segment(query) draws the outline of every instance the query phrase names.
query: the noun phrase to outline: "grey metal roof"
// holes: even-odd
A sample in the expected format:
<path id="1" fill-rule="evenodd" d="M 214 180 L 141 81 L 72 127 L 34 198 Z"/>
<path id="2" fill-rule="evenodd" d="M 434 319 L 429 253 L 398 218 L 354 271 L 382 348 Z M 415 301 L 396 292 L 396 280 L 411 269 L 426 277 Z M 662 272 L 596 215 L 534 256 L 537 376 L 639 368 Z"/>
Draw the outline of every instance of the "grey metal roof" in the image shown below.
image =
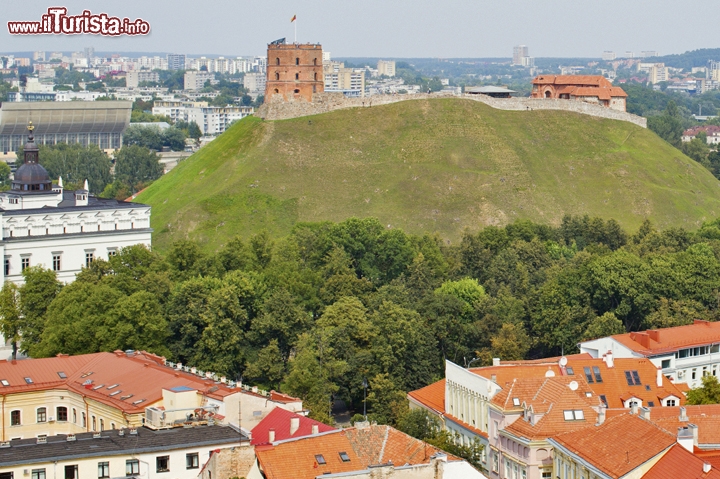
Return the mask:
<path id="1" fill-rule="evenodd" d="M 466 88 L 465 93 L 479 93 L 483 94 L 492 93 L 515 93 L 516 91 L 508 89 L 503 87 L 491 86 L 482 86 L 476 87 Z"/>
<path id="2" fill-rule="evenodd" d="M 137 435 L 131 435 L 126 428 L 124 437 L 119 435 L 120 430 L 102 431 L 99 438 L 94 438 L 94 433 L 77 433 L 75 441 L 67 441 L 67 435 L 49 436 L 45 444 L 38 444 L 35 438 L 10 441 L 11 447 L 0 447 L 0 467 L 41 463 L 80 458 L 159 452 L 195 447 L 230 444 L 238 444 L 249 441 L 248 437 L 229 426 L 196 426 L 187 428 L 183 427 L 157 431 L 142 427 L 137 429 Z"/>
<path id="3" fill-rule="evenodd" d="M 27 131 L 27 124 L 31 119 L 36 127 L 34 132 L 37 137 L 46 134 L 83 133 L 99 133 L 103 132 L 120 133 L 126 129 L 130 122 L 132 102 L 128 101 L 98 101 L 92 102 L 78 101 L 68 102 L 7 102 L 0 104 L 0 135 L 25 135 Z"/>
<path id="4" fill-rule="evenodd" d="M 0 214 L 7 216 L 21 216 L 42 213 L 85 211 L 112 209 L 137 209 L 150 208 L 149 205 L 139 203 L 120 201 L 113 199 L 106 199 L 89 196 L 87 206 L 75 206 L 75 199 L 73 191 L 63 191 L 63 198 L 58 207 L 47 207 L 16 210 L 2 210 L 0 207 Z M 30 192 L 9 190 L 7 193 L 12 195 L 45 194 L 51 195 L 51 192 Z"/>

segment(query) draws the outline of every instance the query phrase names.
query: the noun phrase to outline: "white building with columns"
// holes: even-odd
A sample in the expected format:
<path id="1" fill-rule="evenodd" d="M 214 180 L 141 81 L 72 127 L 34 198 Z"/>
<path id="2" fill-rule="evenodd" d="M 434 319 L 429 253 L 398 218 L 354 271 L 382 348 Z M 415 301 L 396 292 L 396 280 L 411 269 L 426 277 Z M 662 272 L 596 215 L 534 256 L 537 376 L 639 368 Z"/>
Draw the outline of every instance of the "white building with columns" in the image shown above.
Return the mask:
<path id="1" fill-rule="evenodd" d="M 99 258 L 106 260 L 122 248 L 138 244 L 151 245 L 150 209 L 148 205 L 96 198 L 89 195 L 87 181 L 83 189 L 69 192 L 63 188 L 62 179 L 53 185 L 46 170 L 38 162 L 38 148 L 34 141 L 31 123 L 27 141 L 24 148 L 24 164 L 17 170 L 10 190 L 0 193 L 0 221 L 2 229 L 2 241 L 0 247 L 4 261 L 2 271 L 2 281 L 12 281 L 19 284 L 23 282 L 22 271 L 28 267 L 38 265 L 55 271 L 60 281 L 71 282 L 82 268 Z"/>

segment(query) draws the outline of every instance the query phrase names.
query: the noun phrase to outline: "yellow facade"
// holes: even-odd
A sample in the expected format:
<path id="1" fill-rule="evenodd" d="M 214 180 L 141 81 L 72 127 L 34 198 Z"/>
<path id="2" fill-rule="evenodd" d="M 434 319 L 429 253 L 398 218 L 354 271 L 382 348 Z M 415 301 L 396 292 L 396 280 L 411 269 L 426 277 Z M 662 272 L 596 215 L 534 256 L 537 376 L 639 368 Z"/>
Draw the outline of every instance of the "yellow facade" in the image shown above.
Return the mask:
<path id="1" fill-rule="evenodd" d="M 2 420 L 2 428 L 1 441 L 13 439 L 28 438 L 46 435 L 55 435 L 108 430 L 122 427 L 142 425 L 142 414 L 127 415 L 118 409 L 70 391 L 62 389 L 51 389 L 3 395 L 1 400 Z"/>

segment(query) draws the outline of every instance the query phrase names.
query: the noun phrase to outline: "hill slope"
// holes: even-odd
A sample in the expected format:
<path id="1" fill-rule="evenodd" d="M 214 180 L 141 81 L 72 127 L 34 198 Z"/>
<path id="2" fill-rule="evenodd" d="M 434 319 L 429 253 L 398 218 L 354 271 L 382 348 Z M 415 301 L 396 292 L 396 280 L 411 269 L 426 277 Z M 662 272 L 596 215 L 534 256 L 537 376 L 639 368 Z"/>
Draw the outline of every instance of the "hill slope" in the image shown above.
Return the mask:
<path id="1" fill-rule="evenodd" d="M 631 124 L 560 111 L 499 111 L 475 101 L 454 99 L 408 101 L 379 107 L 343 110 L 310 117 L 268 123 L 249 116 L 145 190 L 135 201 L 151 204 L 155 246 L 162 249 L 181 237 L 204 241 L 211 250 L 238 234 L 246 237 L 265 228 L 274 235 L 286 234 L 297 221 L 339 221 L 352 216 L 379 218 L 382 223 L 411 232 L 438 232 L 444 237 L 456 242 L 465 228 L 476 230 L 486 225 L 508 223 L 520 218 L 556 224 L 566 214 L 587 214 L 616 219 L 625 227 L 634 229 L 647 217 L 660 226 L 696 227 L 702 221 L 720 215 L 720 184 L 710 173 L 651 132 Z"/>

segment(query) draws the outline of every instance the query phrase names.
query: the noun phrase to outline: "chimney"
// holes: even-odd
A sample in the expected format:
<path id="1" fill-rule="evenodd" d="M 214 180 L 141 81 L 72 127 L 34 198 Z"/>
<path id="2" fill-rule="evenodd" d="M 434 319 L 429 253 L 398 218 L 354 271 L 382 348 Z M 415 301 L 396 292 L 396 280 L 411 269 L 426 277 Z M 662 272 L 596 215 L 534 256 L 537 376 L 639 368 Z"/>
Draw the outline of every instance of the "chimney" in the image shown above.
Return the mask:
<path id="1" fill-rule="evenodd" d="M 646 332 L 651 340 L 658 342 L 660 341 L 659 336 L 660 336 L 660 332 L 657 330 L 647 330 Z"/>
<path id="2" fill-rule="evenodd" d="M 703 466 L 703 472 L 706 474 L 710 472 L 712 468 L 711 464 L 707 463 L 704 463 Z"/>
<path id="3" fill-rule="evenodd" d="M 642 419 L 650 421 L 650 409 L 646 407 L 641 407 L 639 410 L 639 415 Z"/>
<path id="4" fill-rule="evenodd" d="M 684 407 L 680 407 L 680 413 L 679 420 L 682 422 L 686 422 L 688 421 L 688 417 L 686 412 L 686 408 Z"/>
<path id="5" fill-rule="evenodd" d="M 687 450 L 692 453 L 694 446 L 693 434 L 691 430 L 681 426 L 678 430 L 677 439 L 677 443 L 679 444 Z"/>
<path id="6" fill-rule="evenodd" d="M 692 433 L 693 440 L 693 444 L 696 448 L 698 446 L 698 442 L 699 436 L 698 426 L 694 424 L 690 424 L 689 423 L 688 428 Z"/>
<path id="7" fill-rule="evenodd" d="M 493 382 L 497 382 L 497 378 L 495 374 L 491 374 L 491 381 Z"/>
<path id="8" fill-rule="evenodd" d="M 312 434 L 315 435 L 319 434 L 319 426 L 317 424 L 313 424 L 312 427 Z"/>
<path id="9" fill-rule="evenodd" d="M 647 333 L 639 332 L 632 332 L 634 333 L 630 333 L 630 335 L 631 339 L 639 344 L 644 347 L 647 348 L 649 347 L 649 336 Z"/>
<path id="10" fill-rule="evenodd" d="M 601 405 L 598 411 L 598 417 L 597 421 L 596 426 L 602 425 L 605 421 L 606 417 L 606 408 L 602 406 Z"/>
<path id="11" fill-rule="evenodd" d="M 493 366 L 500 366 L 500 358 L 493 358 Z"/>
<path id="12" fill-rule="evenodd" d="M 612 368 L 614 367 L 614 363 L 613 354 L 610 350 L 603 356 L 603 360 L 606 364 L 607 368 Z"/>
<path id="13" fill-rule="evenodd" d="M 275 441 L 275 431 L 274 429 L 270 429 L 268 432 L 268 442 L 272 443 L 273 442 Z"/>
<path id="14" fill-rule="evenodd" d="M 300 423 L 300 418 L 298 417 L 291 417 L 290 422 L 290 435 L 294 435 L 297 430 L 299 429 Z"/>
<path id="15" fill-rule="evenodd" d="M 663 386 L 663 379 L 662 368 L 658 368 L 657 371 L 656 382 L 656 386 L 659 388 Z"/>
<path id="16" fill-rule="evenodd" d="M 631 414 L 636 415 L 638 414 L 638 405 L 636 401 L 633 401 L 630 409 Z"/>

